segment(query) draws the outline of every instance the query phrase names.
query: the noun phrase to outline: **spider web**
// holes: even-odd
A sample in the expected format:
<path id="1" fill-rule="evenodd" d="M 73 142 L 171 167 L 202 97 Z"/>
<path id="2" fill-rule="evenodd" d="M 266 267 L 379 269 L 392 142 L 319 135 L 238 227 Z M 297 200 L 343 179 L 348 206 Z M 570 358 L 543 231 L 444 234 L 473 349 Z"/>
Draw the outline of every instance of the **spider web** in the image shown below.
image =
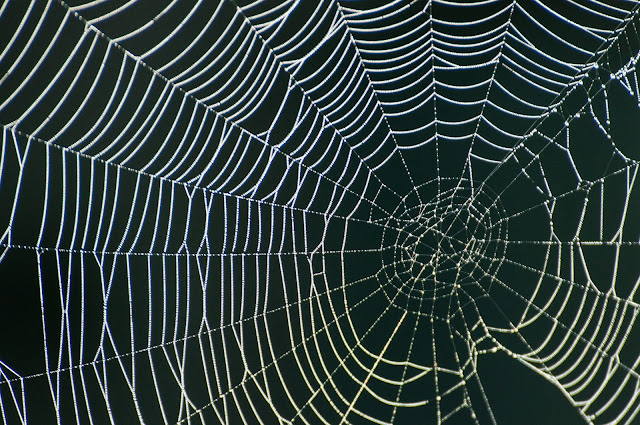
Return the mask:
<path id="1" fill-rule="evenodd" d="M 587 424 L 632 424 L 640 411 L 640 331 L 635 321 L 639 310 L 640 200 L 636 183 L 640 147 L 637 140 L 640 98 L 637 61 L 640 55 L 637 1 L 502 2 L 498 1 L 281 1 L 6 1 L 0 7 L 0 120 L 3 124 L 0 163 L 0 335 L 0 410 L 3 423 L 405 423 L 412 417 L 440 424 L 496 424 L 499 400 L 491 397 L 479 372 L 485 359 L 502 356 L 532 369 L 558 390 Z"/>

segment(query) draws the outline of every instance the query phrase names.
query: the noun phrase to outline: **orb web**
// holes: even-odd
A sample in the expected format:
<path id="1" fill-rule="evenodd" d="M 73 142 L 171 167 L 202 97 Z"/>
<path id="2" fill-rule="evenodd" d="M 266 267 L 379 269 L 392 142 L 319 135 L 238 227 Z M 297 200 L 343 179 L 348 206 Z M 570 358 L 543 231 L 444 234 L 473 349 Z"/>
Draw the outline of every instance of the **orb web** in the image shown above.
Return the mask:
<path id="1" fill-rule="evenodd" d="M 494 359 L 527 367 L 582 421 L 592 424 L 634 424 L 639 414 L 640 331 L 637 326 L 640 240 L 637 125 L 640 114 L 638 2 L 624 0 L 551 2 L 433 1 L 161 1 L 6 0 L 0 4 L 0 121 L 3 125 L 0 164 L 0 416 L 3 423 L 391 423 L 486 424 L 509 423 L 507 402 L 491 389 L 492 382 L 507 382 L 508 374 L 482 368 Z M 525 387 L 514 399 L 531 400 Z"/>

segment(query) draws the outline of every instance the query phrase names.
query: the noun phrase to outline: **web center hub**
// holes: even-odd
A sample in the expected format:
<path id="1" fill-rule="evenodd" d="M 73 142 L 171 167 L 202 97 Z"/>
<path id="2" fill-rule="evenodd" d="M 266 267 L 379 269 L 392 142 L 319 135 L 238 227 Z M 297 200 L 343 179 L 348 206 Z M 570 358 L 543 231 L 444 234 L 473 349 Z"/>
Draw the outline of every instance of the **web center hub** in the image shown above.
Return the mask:
<path id="1" fill-rule="evenodd" d="M 441 316 L 449 316 L 448 312 L 435 313 L 441 301 L 466 292 L 474 297 L 486 290 L 499 268 L 505 256 L 507 235 L 507 221 L 498 202 L 486 193 L 475 193 L 463 187 L 455 187 L 436 193 L 425 203 L 423 193 L 403 200 L 386 223 L 381 251 L 384 260 L 379 280 L 386 295 L 394 306 L 421 314 Z M 412 205 L 412 199 L 419 200 Z M 450 305 L 448 301 L 442 305 Z"/>

